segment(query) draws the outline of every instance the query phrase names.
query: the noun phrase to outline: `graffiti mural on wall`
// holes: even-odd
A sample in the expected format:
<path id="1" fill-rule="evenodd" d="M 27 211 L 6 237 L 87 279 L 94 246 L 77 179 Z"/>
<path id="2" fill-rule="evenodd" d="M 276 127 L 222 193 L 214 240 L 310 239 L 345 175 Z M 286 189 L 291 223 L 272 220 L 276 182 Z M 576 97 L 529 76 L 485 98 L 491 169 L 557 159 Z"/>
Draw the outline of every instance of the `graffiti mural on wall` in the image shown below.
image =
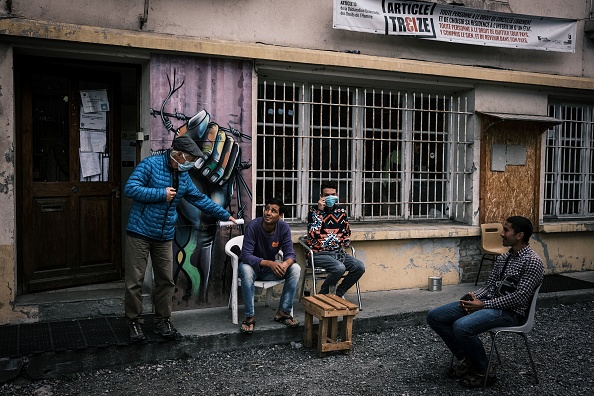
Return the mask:
<path id="1" fill-rule="evenodd" d="M 151 103 L 159 105 L 151 107 L 153 117 L 151 151 L 156 153 L 169 148 L 175 135 L 188 135 L 197 143 L 203 154 L 196 167 L 189 172 L 196 186 L 213 201 L 226 208 L 237 218 L 249 217 L 249 172 L 241 172 L 249 167 L 249 158 L 243 158 L 242 153 L 251 153 L 251 133 L 242 132 L 251 129 L 251 65 L 247 62 L 180 57 L 152 57 L 151 65 Z M 178 216 L 174 244 L 174 279 L 176 283 L 174 309 L 181 309 L 222 305 L 226 304 L 229 291 L 223 246 L 230 236 L 228 230 L 219 230 L 215 219 L 203 213 L 194 206 L 183 201 L 177 206 Z M 155 132 L 155 124 L 160 125 L 160 130 Z M 232 80 L 234 88 L 230 89 L 229 84 Z"/>

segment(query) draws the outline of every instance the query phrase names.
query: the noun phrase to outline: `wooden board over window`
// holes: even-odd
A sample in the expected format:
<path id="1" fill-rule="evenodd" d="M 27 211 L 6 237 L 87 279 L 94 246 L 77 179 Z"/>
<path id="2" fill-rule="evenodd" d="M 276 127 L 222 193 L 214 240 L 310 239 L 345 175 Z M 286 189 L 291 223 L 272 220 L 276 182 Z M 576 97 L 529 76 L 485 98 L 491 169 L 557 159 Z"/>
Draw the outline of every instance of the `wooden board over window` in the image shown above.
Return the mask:
<path id="1" fill-rule="evenodd" d="M 503 121 L 487 115 L 483 115 L 480 161 L 480 223 L 502 222 L 510 216 L 517 215 L 525 216 L 530 219 L 536 230 L 538 226 L 538 217 L 540 182 L 541 142 L 541 135 L 550 126 L 541 122 L 518 120 L 509 120 Z M 513 153 L 501 170 L 492 170 L 492 163 L 500 165 L 506 158 L 493 158 L 493 151 L 498 155 L 502 155 L 502 148 L 509 147 L 508 153 Z M 518 157 L 523 160 L 525 152 L 525 161 L 518 161 Z"/>

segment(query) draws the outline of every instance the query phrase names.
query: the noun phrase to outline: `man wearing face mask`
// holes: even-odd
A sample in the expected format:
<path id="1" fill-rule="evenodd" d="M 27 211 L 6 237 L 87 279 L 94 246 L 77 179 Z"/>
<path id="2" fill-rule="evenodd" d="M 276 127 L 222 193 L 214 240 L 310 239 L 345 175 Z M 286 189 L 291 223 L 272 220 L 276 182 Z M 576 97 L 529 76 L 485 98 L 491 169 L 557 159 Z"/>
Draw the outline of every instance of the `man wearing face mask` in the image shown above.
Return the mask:
<path id="1" fill-rule="evenodd" d="M 170 321 L 172 306 L 172 297 L 174 293 L 172 243 L 174 238 L 177 215 L 176 206 L 182 198 L 203 211 L 221 220 L 236 221 L 225 209 L 215 203 L 197 189 L 187 172 L 203 156 L 196 144 L 190 137 L 183 135 L 173 139 L 172 148 L 161 155 L 150 156 L 139 163 L 126 184 L 124 192 L 132 201 L 127 228 L 125 255 L 125 312 L 130 328 L 130 340 L 134 342 L 143 341 L 145 337 L 140 325 L 142 321 L 142 287 L 149 253 L 151 257 L 155 284 L 153 301 L 155 309 L 155 321 L 154 332 L 166 338 L 174 338 L 177 334 Z"/>
<path id="2" fill-rule="evenodd" d="M 308 235 L 307 240 L 308 246 L 312 249 L 316 266 L 324 268 L 328 274 L 320 289 L 320 294 L 328 294 L 331 286 L 336 286 L 346 270 L 348 273 L 336 288 L 336 295 L 342 297 L 361 277 L 365 271 L 364 263 L 345 253 L 344 248 L 349 246 L 351 233 L 348 218 L 345 209 L 337 204 L 338 199 L 336 183 L 330 182 L 324 182 L 321 186 L 321 193 L 317 206 L 310 208 L 308 219 Z"/>

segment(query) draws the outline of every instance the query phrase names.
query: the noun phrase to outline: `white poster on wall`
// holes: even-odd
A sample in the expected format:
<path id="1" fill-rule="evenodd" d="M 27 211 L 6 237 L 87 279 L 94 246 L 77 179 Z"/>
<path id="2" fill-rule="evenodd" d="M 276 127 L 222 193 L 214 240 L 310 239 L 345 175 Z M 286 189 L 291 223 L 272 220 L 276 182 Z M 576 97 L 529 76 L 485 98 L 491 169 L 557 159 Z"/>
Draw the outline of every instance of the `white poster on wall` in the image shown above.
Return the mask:
<path id="1" fill-rule="evenodd" d="M 348 0 L 334 0 L 333 24 L 335 29 L 340 29 L 386 35 L 400 35 L 432 40 L 487 46 L 565 52 L 575 52 L 576 20 L 496 12 L 457 6 L 414 1 Z"/>

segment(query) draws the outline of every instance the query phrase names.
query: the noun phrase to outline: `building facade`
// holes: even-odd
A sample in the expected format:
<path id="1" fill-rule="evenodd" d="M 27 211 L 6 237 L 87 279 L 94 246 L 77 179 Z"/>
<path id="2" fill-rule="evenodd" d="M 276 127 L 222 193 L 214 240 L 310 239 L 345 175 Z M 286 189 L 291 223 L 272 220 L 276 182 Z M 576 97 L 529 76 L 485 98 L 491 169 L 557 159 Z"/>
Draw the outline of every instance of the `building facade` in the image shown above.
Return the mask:
<path id="1" fill-rule="evenodd" d="M 134 166 L 143 158 L 168 148 L 175 133 L 192 133 L 206 155 L 203 167 L 192 175 L 195 182 L 209 197 L 248 220 L 261 214 L 266 197 L 282 197 L 290 209 L 285 217 L 297 238 L 305 232 L 308 207 L 318 200 L 321 180 L 337 180 L 340 202 L 348 208 L 357 254 L 368 266 L 360 287 L 365 291 L 426 287 L 428 276 L 442 276 L 444 285 L 474 280 L 480 258 L 480 225 L 518 214 L 531 218 L 537 230 L 530 243 L 545 261 L 547 273 L 594 270 L 594 40 L 591 2 L 472 1 L 453 7 L 444 2 L 422 3 L 450 7 L 451 15 L 502 13 L 525 22 L 525 15 L 573 22 L 576 34 L 566 40 L 573 49 L 566 52 L 430 40 L 408 35 L 389 35 L 334 28 L 334 7 L 357 7 L 356 2 L 324 1 L 203 2 L 150 0 L 91 2 L 52 1 L 3 1 L 0 20 L 0 69 L 1 160 L 0 324 L 36 320 L 35 313 L 18 307 L 19 299 L 28 294 L 89 284 L 117 282 L 123 278 L 123 243 L 128 204 L 121 191 Z M 176 310 L 227 304 L 229 281 L 222 247 L 230 235 L 192 207 L 181 207 L 175 243 Z M 421 2 L 387 2 L 396 9 Z"/>

